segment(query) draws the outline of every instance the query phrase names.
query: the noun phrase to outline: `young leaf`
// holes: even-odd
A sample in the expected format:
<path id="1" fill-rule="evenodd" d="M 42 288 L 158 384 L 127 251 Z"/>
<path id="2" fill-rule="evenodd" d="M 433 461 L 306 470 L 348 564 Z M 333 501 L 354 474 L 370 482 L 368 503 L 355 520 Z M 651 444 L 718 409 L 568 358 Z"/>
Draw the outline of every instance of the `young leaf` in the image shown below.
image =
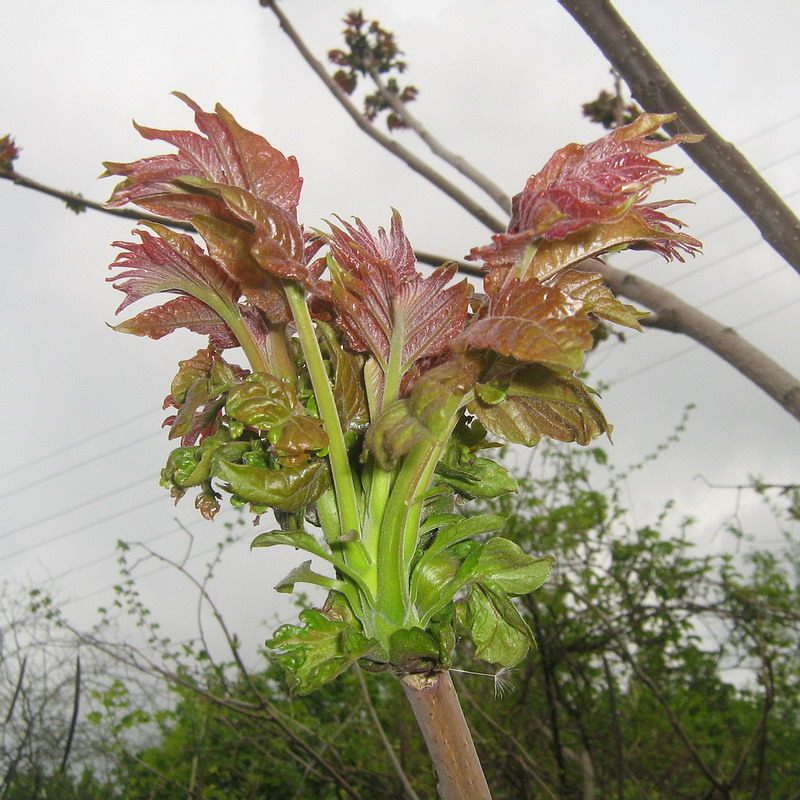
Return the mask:
<path id="1" fill-rule="evenodd" d="M 330 471 L 325 462 L 320 460 L 311 460 L 299 466 L 280 469 L 267 469 L 255 465 L 237 464 L 222 459 L 217 465 L 217 476 L 228 483 L 232 492 L 243 499 L 260 506 L 266 506 L 287 511 L 298 511 L 316 500 L 331 483 Z"/>
<path id="2" fill-rule="evenodd" d="M 189 195 L 178 183 L 179 179 L 190 176 L 242 188 L 259 198 L 279 206 L 288 211 L 293 211 L 298 203 L 302 184 L 295 157 L 285 157 L 263 138 L 241 127 L 229 112 L 218 104 L 214 113 L 202 111 L 199 106 L 182 93 L 175 94 L 195 111 L 195 123 L 201 132 L 159 130 L 136 125 L 138 131 L 147 139 L 164 141 L 178 148 L 178 154 L 148 158 L 128 164 L 106 163 L 107 175 L 120 175 L 126 179 L 114 189 L 109 206 L 116 207 L 131 201 L 146 209 L 173 219 L 188 220 L 201 213 L 225 217 L 224 208 L 216 198 L 197 193 Z"/>
<path id="3" fill-rule="evenodd" d="M 454 265 L 439 267 L 427 279 L 416 271 L 414 254 L 404 232 L 399 214 L 394 211 L 389 234 L 382 227 L 375 239 L 358 219 L 355 226 L 343 221 L 343 229 L 331 224 L 332 232 L 327 238 L 337 266 L 332 277 L 332 296 L 340 327 L 353 351 L 370 351 L 386 373 L 394 349 L 400 372 L 404 373 L 419 359 L 439 355 L 447 351 L 450 340 L 461 331 L 466 320 L 471 287 L 466 280 L 448 288 L 456 269 Z"/>
<path id="4" fill-rule="evenodd" d="M 539 363 L 576 370 L 582 366 L 584 352 L 592 347 L 593 340 L 590 332 L 595 325 L 584 310 L 584 304 L 555 287 L 546 286 L 535 280 L 512 281 L 499 296 L 493 297 L 487 315 L 469 324 L 453 344 L 454 351 L 463 352 L 468 348 L 484 350 L 490 349 L 501 355 L 525 362 Z"/>
<path id="5" fill-rule="evenodd" d="M 475 657 L 502 667 L 512 667 L 519 663 L 535 643 L 533 635 L 515 607 L 504 593 L 486 586 L 480 584 L 473 586 L 466 603 L 466 615 L 465 623 L 475 646 Z"/>
<path id="6" fill-rule="evenodd" d="M 541 587 L 547 579 L 555 562 L 554 558 L 549 556 L 534 558 L 525 553 L 516 543 L 502 537 L 494 537 L 487 540 L 483 546 L 476 562 L 471 568 L 468 583 L 483 583 L 510 595 L 520 595 L 529 593 Z"/>
<path id="7" fill-rule="evenodd" d="M 468 407 L 490 432 L 510 442 L 533 447 L 542 436 L 585 445 L 598 435 L 611 432 L 611 428 L 593 397 L 593 392 L 578 379 L 538 365 L 528 365 L 518 370 L 507 384 L 502 382 L 504 398 L 500 403 L 487 404 L 480 399 L 480 394 Z"/>
<path id="8" fill-rule="evenodd" d="M 680 223 L 656 210 L 675 201 L 650 204 L 644 202 L 654 184 L 682 171 L 651 158 L 650 154 L 676 143 L 699 141 L 701 137 L 685 134 L 664 141 L 647 138 L 676 115 L 644 114 L 635 121 L 586 146 L 571 144 L 558 151 L 538 174 L 531 176 L 522 192 L 513 199 L 512 217 L 506 232 L 494 235 L 490 245 L 472 250 L 468 258 L 485 261 L 492 270 L 512 270 L 512 277 L 525 279 L 540 278 L 585 259 L 622 246 L 652 250 L 667 258 L 682 258 L 681 251 L 692 254 L 699 249 L 700 243 L 692 237 L 672 230 L 670 226 L 681 227 Z"/>
<path id="9" fill-rule="evenodd" d="M 125 249 L 109 267 L 124 270 L 107 280 L 126 295 L 117 312 L 121 312 L 130 304 L 146 296 L 162 292 L 166 292 L 190 295 L 208 306 L 222 319 L 229 324 L 233 318 L 241 318 L 241 311 L 237 304 L 241 288 L 214 259 L 204 253 L 190 236 L 172 231 L 163 226 L 153 223 L 148 226 L 158 235 L 154 236 L 146 230 L 138 229 L 134 231 L 141 238 L 141 243 L 115 242 L 115 246 Z"/>
<path id="10" fill-rule="evenodd" d="M 322 612 L 312 609 L 306 609 L 300 613 L 300 620 L 306 626 L 282 625 L 266 643 L 268 647 L 282 651 L 278 657 L 287 672 L 288 682 L 295 693 L 302 695 L 312 692 L 333 679 L 372 648 L 374 642 L 346 622 L 327 618 Z"/>
<path id="11" fill-rule="evenodd" d="M 468 353 L 454 358 L 426 372 L 415 383 L 409 396 L 392 404 L 370 425 L 365 440 L 365 446 L 376 458 L 381 467 L 386 470 L 393 470 L 399 459 L 420 442 L 437 437 L 451 425 L 453 412 L 449 410 L 455 400 L 462 398 L 473 387 L 483 368 L 483 360 Z"/>

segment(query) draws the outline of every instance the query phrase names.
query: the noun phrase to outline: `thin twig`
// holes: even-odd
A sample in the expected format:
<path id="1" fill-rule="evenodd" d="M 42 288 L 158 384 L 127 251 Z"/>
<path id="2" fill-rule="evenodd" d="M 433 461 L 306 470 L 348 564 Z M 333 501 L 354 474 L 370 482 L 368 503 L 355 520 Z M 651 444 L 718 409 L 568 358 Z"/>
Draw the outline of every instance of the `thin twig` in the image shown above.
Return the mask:
<path id="1" fill-rule="evenodd" d="M 328 89 L 362 131 L 443 192 L 490 229 L 496 232 L 505 230 L 506 224 L 486 210 L 471 197 L 398 142 L 385 134 L 369 122 L 354 105 L 346 94 L 335 82 L 322 64 L 310 51 L 286 17 L 273 0 L 260 0 L 261 5 L 270 9 L 276 16 L 282 28 L 304 59 L 320 78 Z"/>
<path id="2" fill-rule="evenodd" d="M 79 714 L 81 685 L 81 667 L 80 656 L 76 656 L 76 665 L 74 685 L 73 708 L 68 732 L 60 767 L 60 772 L 65 773 L 73 742 Z"/>
<path id="3" fill-rule="evenodd" d="M 193 231 L 192 226 L 187 223 L 171 220 L 131 209 L 110 208 L 99 202 L 88 199 L 74 193 L 60 190 L 31 179 L 13 170 L 0 170 L 0 179 L 8 180 L 16 184 L 51 196 L 70 204 L 81 206 L 114 216 L 140 221 L 151 222 L 186 231 Z"/>
<path id="4" fill-rule="evenodd" d="M 506 214 L 511 214 L 511 198 L 490 179 L 467 160 L 449 150 L 425 128 L 423 124 L 411 112 L 405 103 L 400 100 L 396 93 L 389 91 L 376 70 L 370 69 L 369 74 L 379 91 L 382 97 L 406 126 L 415 132 L 425 143 L 433 153 L 473 182 L 480 189 L 490 196 Z"/>
<path id="5" fill-rule="evenodd" d="M 353 664 L 353 668 L 357 676 L 365 702 L 371 718 L 385 749 L 403 787 L 405 792 L 411 800 L 420 800 L 409 780 L 386 734 L 370 696 L 368 688 L 361 669 L 357 664 Z"/>

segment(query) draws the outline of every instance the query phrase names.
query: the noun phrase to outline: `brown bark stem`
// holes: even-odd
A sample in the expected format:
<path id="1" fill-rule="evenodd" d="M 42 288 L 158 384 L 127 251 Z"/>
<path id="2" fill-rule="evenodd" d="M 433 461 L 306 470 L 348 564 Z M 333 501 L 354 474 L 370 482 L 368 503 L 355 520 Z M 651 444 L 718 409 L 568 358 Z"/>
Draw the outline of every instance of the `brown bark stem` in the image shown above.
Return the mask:
<path id="1" fill-rule="evenodd" d="M 739 151 L 716 132 L 679 90 L 608 0 L 559 0 L 560 4 L 570 13 L 626 82 L 633 96 L 646 111 L 653 113 L 677 113 L 677 120 L 664 127 L 670 133 L 689 132 L 706 135 L 703 141 L 684 148 L 688 156 L 730 197 L 758 228 L 764 239 L 800 274 L 800 221 L 782 199 Z"/>
<path id="2" fill-rule="evenodd" d="M 491 800 L 491 795 L 465 718 L 449 673 L 445 672 L 406 675 L 400 680 L 419 725 L 435 768 L 438 781 L 437 788 L 441 800 Z"/>

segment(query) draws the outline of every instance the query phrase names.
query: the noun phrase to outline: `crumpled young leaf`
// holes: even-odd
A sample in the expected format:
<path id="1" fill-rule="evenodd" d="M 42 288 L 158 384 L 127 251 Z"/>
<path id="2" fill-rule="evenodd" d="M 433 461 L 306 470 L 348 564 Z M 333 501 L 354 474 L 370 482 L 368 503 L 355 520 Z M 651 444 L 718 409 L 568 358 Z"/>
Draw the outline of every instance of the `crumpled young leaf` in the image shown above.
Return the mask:
<path id="1" fill-rule="evenodd" d="M 326 462 L 321 460 L 311 460 L 301 465 L 279 469 L 264 468 L 256 465 L 238 464 L 222 460 L 217 464 L 217 477 L 228 483 L 232 493 L 251 503 L 287 511 L 298 511 L 316 500 L 331 484 L 330 470 Z"/>
<path id="2" fill-rule="evenodd" d="M 304 695 L 314 691 L 333 679 L 370 650 L 375 643 L 346 622 L 327 618 L 323 613 L 315 609 L 305 609 L 298 615 L 304 627 L 288 624 L 282 625 L 266 643 L 268 647 L 281 651 L 278 657 L 287 674 L 287 680 L 295 694 Z"/>
<path id="3" fill-rule="evenodd" d="M 416 271 L 414 253 L 405 235 L 399 214 L 394 210 L 389 234 L 382 227 L 374 238 L 359 219 L 354 226 L 343 221 L 341 228 L 331 224 L 332 233 L 327 237 L 337 268 L 333 271 L 331 287 L 333 305 L 338 316 L 337 325 L 343 332 L 350 347 L 357 352 L 370 351 L 386 373 L 395 347 L 401 373 L 405 373 L 416 361 L 446 352 L 451 339 L 459 333 L 466 321 L 471 287 L 466 280 L 448 287 L 456 269 L 454 265 L 439 267 L 427 278 Z"/>
<path id="4" fill-rule="evenodd" d="M 483 368 L 483 360 L 468 353 L 451 359 L 423 374 L 415 383 L 409 396 L 392 404 L 369 426 L 364 445 L 376 458 L 381 467 L 386 470 L 394 469 L 399 459 L 406 454 L 417 444 L 440 435 L 450 427 L 455 410 L 451 408 L 452 403 L 463 397 L 475 384 Z"/>
<path id="5" fill-rule="evenodd" d="M 504 594 L 485 585 L 479 584 L 473 587 L 462 611 L 462 618 L 465 625 L 470 631 L 470 636 L 475 646 L 475 658 L 507 668 L 516 666 L 535 644 L 532 632 L 508 597 Z"/>
<path id="6" fill-rule="evenodd" d="M 579 379 L 541 365 L 525 365 L 514 371 L 509 379 L 497 381 L 489 386 L 503 398 L 499 401 L 485 402 L 482 398 L 482 387 L 478 387 L 477 397 L 468 407 L 490 432 L 509 442 L 533 447 L 543 436 L 558 440 L 586 445 L 595 437 L 603 433 L 611 434 L 611 428 L 593 397 L 594 392 Z"/>

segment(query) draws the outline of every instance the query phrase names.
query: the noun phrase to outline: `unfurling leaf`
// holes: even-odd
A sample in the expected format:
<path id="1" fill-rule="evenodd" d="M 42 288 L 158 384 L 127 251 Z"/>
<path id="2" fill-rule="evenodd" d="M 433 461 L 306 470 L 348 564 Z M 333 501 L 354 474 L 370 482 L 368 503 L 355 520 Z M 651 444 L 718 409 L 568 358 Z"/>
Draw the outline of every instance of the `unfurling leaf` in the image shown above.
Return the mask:
<path id="1" fill-rule="evenodd" d="M 482 359 L 466 354 L 452 359 L 426 372 L 415 383 L 409 396 L 390 405 L 370 426 L 365 441 L 366 448 L 374 455 L 383 469 L 392 470 L 400 458 L 421 442 L 438 437 L 450 429 L 456 409 L 452 407 L 472 388 L 483 367 Z"/>
<path id="2" fill-rule="evenodd" d="M 510 540 L 502 537 L 495 537 L 486 541 L 475 564 L 470 570 L 469 583 L 483 583 L 510 595 L 520 595 L 530 593 L 541 587 L 547 579 L 556 560 L 549 556 L 534 558 L 525 553 L 519 546 Z"/>
<path id="3" fill-rule="evenodd" d="M 374 642 L 346 622 L 327 618 L 322 612 L 312 609 L 305 609 L 299 616 L 305 627 L 282 625 L 266 643 L 268 647 L 282 651 L 278 657 L 286 671 L 289 684 L 294 692 L 301 695 L 307 694 L 319 688 L 334 678 L 371 649 Z"/>
<path id="4" fill-rule="evenodd" d="M 498 297 L 492 298 L 488 313 L 482 318 L 470 324 L 452 345 L 460 353 L 469 348 L 483 350 L 490 349 L 499 354 L 523 362 L 539 363 L 576 370 L 581 367 L 585 351 L 593 346 L 591 331 L 595 325 L 584 310 L 583 302 L 569 296 L 557 288 L 543 285 L 537 280 L 513 281 Z"/>
<path id="5" fill-rule="evenodd" d="M 330 471 L 326 463 L 320 460 L 313 460 L 299 466 L 280 469 L 263 468 L 255 465 L 237 464 L 227 461 L 220 461 L 217 468 L 217 476 L 228 483 L 232 492 L 248 502 L 287 511 L 298 511 L 316 500 L 331 483 Z"/>
<path id="6" fill-rule="evenodd" d="M 470 635 L 475 646 L 475 657 L 502 667 L 513 667 L 523 659 L 535 642 L 532 632 L 508 597 L 502 593 L 484 585 L 475 585 L 466 601 L 465 625 L 470 629 Z"/>
<path id="7" fill-rule="evenodd" d="M 585 445 L 598 435 L 611 432 L 611 428 L 593 397 L 593 392 L 578 379 L 541 366 L 531 365 L 518 370 L 508 383 L 502 383 L 505 399 L 497 404 L 486 404 L 478 398 L 468 405 L 468 410 L 475 415 L 490 432 L 512 443 L 534 446 L 542 436 Z"/>
<path id="8" fill-rule="evenodd" d="M 305 414 L 299 404 L 293 387 L 280 379 L 267 373 L 253 373 L 243 382 L 229 392 L 225 408 L 229 415 L 249 427 L 267 433 L 276 451 L 288 454 L 298 454 L 321 450 L 328 446 L 328 438 L 320 420 Z"/>
<path id="9" fill-rule="evenodd" d="M 426 278 L 416 271 L 414 253 L 404 232 L 399 214 L 395 210 L 389 234 L 382 227 L 374 238 L 359 219 L 354 226 L 344 222 L 342 228 L 331 225 L 332 233 L 327 237 L 337 266 L 332 274 L 332 297 L 339 325 L 353 351 L 370 351 L 386 373 L 393 350 L 401 373 L 405 373 L 417 360 L 446 353 L 451 339 L 459 333 L 466 321 L 471 288 L 466 280 L 448 287 L 456 269 L 453 265 L 440 267 Z"/>

